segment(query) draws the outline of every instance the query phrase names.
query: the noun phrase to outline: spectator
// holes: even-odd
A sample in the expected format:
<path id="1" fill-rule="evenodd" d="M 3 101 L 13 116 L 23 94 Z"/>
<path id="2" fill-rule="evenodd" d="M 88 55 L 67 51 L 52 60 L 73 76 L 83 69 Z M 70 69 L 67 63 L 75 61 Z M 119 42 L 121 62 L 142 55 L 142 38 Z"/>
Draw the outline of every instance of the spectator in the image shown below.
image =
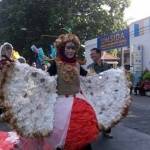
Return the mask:
<path id="1" fill-rule="evenodd" d="M 137 95 L 139 93 L 140 83 L 138 82 L 135 87 L 134 90 L 135 95 Z"/>
<path id="2" fill-rule="evenodd" d="M 41 68 L 42 70 L 47 72 L 48 70 L 48 66 L 46 64 L 42 64 Z"/>
<path id="3" fill-rule="evenodd" d="M 36 63 L 34 61 L 32 64 L 33 65 L 31 66 L 36 68 Z"/>
<path id="4" fill-rule="evenodd" d="M 26 63 L 26 59 L 25 58 L 21 56 L 21 57 L 18 58 L 18 62 L 22 63 Z"/>
<path id="5" fill-rule="evenodd" d="M 102 55 L 100 50 L 98 48 L 94 48 L 92 49 L 91 50 L 91 55 L 90 53 L 91 57 L 92 61 L 93 59 L 93 64 L 92 62 L 89 66 L 88 64 L 87 70 L 88 69 L 90 73 L 99 73 L 108 69 L 110 69 L 110 66 L 101 60 L 101 55 Z"/>

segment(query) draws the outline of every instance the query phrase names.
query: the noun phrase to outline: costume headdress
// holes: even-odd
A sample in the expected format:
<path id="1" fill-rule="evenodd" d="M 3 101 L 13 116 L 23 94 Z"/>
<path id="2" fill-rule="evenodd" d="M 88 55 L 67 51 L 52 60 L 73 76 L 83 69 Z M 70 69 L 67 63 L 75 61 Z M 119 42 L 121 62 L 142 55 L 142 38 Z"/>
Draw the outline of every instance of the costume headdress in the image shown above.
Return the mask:
<path id="1" fill-rule="evenodd" d="M 11 52 L 10 57 L 13 51 L 13 48 L 12 44 L 11 44 L 7 42 L 5 43 L 2 45 L 1 44 L 0 51 L 0 60 L 1 60 L 3 56 L 6 57 L 8 56 L 5 56 L 6 54 L 7 49 L 8 49 L 12 50 L 10 52 L 10 54 Z"/>
<path id="2" fill-rule="evenodd" d="M 71 33 L 67 34 L 63 34 L 58 37 L 55 42 L 56 47 L 58 52 L 58 56 L 61 60 L 69 62 L 75 62 L 76 60 L 76 58 L 69 59 L 65 57 L 64 53 L 65 47 L 65 45 L 69 42 L 70 42 L 74 43 L 76 52 L 79 50 L 80 46 L 80 42 L 79 38 L 74 34 Z"/>

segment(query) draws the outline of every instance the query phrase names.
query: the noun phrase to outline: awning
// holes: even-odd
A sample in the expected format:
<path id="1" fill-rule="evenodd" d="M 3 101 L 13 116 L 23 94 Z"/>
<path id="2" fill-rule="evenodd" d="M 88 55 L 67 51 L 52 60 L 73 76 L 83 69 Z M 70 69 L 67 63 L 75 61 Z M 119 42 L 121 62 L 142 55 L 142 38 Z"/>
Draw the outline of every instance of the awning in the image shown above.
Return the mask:
<path id="1" fill-rule="evenodd" d="M 116 64 L 117 66 L 118 62 L 116 61 L 104 61 L 108 64 Z"/>
<path id="2" fill-rule="evenodd" d="M 119 58 L 114 56 L 113 55 L 106 52 L 104 52 L 101 58 L 103 60 L 107 60 L 105 61 L 110 60 L 115 60 L 113 61 L 118 60 L 119 60 Z"/>

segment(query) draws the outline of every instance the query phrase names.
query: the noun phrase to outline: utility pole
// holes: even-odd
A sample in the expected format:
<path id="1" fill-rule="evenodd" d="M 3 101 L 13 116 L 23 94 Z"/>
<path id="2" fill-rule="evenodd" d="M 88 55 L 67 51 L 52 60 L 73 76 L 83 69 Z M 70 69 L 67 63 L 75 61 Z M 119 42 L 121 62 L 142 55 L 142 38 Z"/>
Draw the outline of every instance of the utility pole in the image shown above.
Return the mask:
<path id="1" fill-rule="evenodd" d="M 125 49 L 121 48 L 121 66 L 124 67 L 124 50 Z"/>

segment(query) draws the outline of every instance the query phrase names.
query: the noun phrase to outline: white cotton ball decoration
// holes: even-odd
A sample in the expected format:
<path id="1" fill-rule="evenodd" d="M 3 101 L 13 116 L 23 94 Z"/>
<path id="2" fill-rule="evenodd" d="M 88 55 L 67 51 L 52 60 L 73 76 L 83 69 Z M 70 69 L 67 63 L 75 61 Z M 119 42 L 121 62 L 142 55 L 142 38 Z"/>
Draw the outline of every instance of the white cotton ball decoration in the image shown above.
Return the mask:
<path id="1" fill-rule="evenodd" d="M 99 74 L 88 76 L 85 78 L 81 77 L 81 88 L 83 93 L 87 98 L 89 102 L 94 108 L 96 112 L 99 123 L 106 129 L 110 128 L 120 121 L 126 114 L 129 106 L 131 102 L 131 98 L 129 93 L 128 84 L 126 79 L 125 74 L 123 69 L 110 69 Z"/>
<path id="2" fill-rule="evenodd" d="M 52 131 L 53 129 L 54 113 L 54 105 L 56 101 L 57 94 L 56 93 L 56 77 L 50 77 L 47 73 L 42 71 L 42 70 L 31 67 L 29 65 L 25 64 L 16 63 L 12 63 L 4 66 L 2 70 L 0 70 L 0 103 L 5 107 L 6 111 L 3 116 L 3 117 L 20 135 L 28 137 L 36 137 L 45 136 L 49 135 Z"/>

